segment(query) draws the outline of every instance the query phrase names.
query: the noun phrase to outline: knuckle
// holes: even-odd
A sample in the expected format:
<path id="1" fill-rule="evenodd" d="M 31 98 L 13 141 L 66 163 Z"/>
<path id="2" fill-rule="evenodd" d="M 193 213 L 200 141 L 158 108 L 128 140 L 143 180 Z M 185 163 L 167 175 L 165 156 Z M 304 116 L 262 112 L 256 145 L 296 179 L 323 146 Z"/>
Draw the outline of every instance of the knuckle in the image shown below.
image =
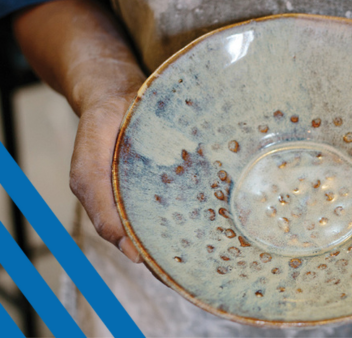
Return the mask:
<path id="1" fill-rule="evenodd" d="M 104 224 L 103 222 L 98 224 L 95 227 L 95 228 L 99 236 L 106 239 L 107 233 L 105 222 Z"/>
<path id="2" fill-rule="evenodd" d="M 108 224 L 104 222 L 101 222 L 97 224 L 96 223 L 95 228 L 99 236 L 117 246 L 119 242 L 123 236 L 123 235 L 124 234 L 119 231 L 118 231 Z"/>
<path id="3" fill-rule="evenodd" d="M 109 226 L 105 223 L 103 222 L 96 225 L 96 230 L 99 236 L 110 242 L 113 242 L 114 239 L 113 236 L 111 229 L 109 229 Z"/>

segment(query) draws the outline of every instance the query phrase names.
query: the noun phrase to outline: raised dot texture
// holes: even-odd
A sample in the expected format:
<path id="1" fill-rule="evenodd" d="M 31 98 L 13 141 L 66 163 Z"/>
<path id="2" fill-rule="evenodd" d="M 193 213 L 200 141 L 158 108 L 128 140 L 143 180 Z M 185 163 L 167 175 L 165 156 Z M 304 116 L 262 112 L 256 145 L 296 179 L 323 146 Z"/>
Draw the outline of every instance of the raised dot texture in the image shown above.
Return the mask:
<path id="1" fill-rule="evenodd" d="M 214 250 L 214 246 L 210 245 L 208 245 L 207 248 L 208 253 L 212 253 Z"/>
<path id="2" fill-rule="evenodd" d="M 312 126 L 313 128 L 317 128 L 320 127 L 321 123 L 321 119 L 319 118 L 315 118 L 317 119 L 313 119 L 312 122 Z"/>
<path id="3" fill-rule="evenodd" d="M 227 273 L 227 269 L 225 267 L 221 267 L 221 266 L 217 268 L 217 272 L 222 275 Z"/>
<path id="4" fill-rule="evenodd" d="M 258 128 L 259 132 L 263 133 L 267 133 L 269 129 L 270 128 L 266 125 L 259 125 Z"/>
<path id="5" fill-rule="evenodd" d="M 343 137 L 344 142 L 349 143 L 351 143 L 352 141 L 352 132 L 347 132 L 349 133 L 346 133 Z"/>
<path id="6" fill-rule="evenodd" d="M 289 264 L 292 268 L 296 269 L 302 265 L 302 260 L 297 258 L 294 258 L 290 260 Z"/>
<path id="7" fill-rule="evenodd" d="M 223 192 L 221 190 L 217 190 L 219 191 L 214 192 L 215 197 L 220 200 L 224 200 L 225 197 Z"/>
<path id="8" fill-rule="evenodd" d="M 272 256 L 268 253 L 261 253 L 260 255 L 260 259 L 263 263 L 267 263 L 271 261 L 272 260 Z"/>
<path id="9" fill-rule="evenodd" d="M 281 272 L 279 268 L 274 268 L 271 270 L 272 274 L 276 274 L 274 275 L 279 274 L 281 273 Z"/>
<path id="10" fill-rule="evenodd" d="M 233 140 L 229 142 L 228 145 L 228 149 L 233 152 L 236 153 L 240 150 L 240 148 L 239 143 L 235 140 Z"/>
<path id="11" fill-rule="evenodd" d="M 258 298 L 262 298 L 264 296 L 262 291 L 260 290 L 259 290 L 255 292 L 255 294 Z"/>
<path id="12" fill-rule="evenodd" d="M 252 246 L 241 236 L 238 237 L 238 238 L 240 242 L 240 245 L 243 247 L 247 247 Z"/>
<path id="13" fill-rule="evenodd" d="M 337 126 L 341 126 L 343 123 L 343 121 L 341 117 L 335 117 L 333 120 L 334 125 Z"/>
<path id="14" fill-rule="evenodd" d="M 293 117 L 292 115 L 290 119 L 292 123 L 298 123 L 299 121 L 299 117 L 297 115 L 293 115 Z"/>
<path id="15" fill-rule="evenodd" d="M 219 214 L 224 217 L 227 218 L 231 217 L 229 215 L 229 214 L 228 210 L 224 208 L 220 208 L 219 210 Z"/>
<path id="16" fill-rule="evenodd" d="M 233 246 L 229 248 L 228 247 L 228 252 L 235 256 L 240 256 L 241 252 L 239 249 Z"/>
<path id="17" fill-rule="evenodd" d="M 279 119 L 283 118 L 284 114 L 279 110 L 275 111 L 273 114 L 274 118 Z"/>
<path id="18" fill-rule="evenodd" d="M 225 233 L 226 237 L 230 238 L 234 238 L 236 235 L 236 233 L 231 229 L 226 229 Z"/>
<path id="19" fill-rule="evenodd" d="M 222 170 L 221 169 L 218 173 L 218 177 L 219 177 L 221 181 L 225 181 L 227 179 L 227 175 L 226 171 Z"/>

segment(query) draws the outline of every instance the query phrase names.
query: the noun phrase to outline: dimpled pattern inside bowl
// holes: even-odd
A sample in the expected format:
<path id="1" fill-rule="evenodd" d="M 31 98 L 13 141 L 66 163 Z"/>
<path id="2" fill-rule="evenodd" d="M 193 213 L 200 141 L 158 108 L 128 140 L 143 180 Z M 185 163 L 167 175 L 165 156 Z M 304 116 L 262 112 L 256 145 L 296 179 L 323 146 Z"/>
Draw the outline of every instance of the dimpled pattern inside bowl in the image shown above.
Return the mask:
<path id="1" fill-rule="evenodd" d="M 213 33 L 189 47 L 161 67 L 146 83 L 130 110 L 119 137 L 114 165 L 115 193 L 126 229 L 148 262 L 164 281 L 199 306 L 230 319 L 244 322 L 248 319 L 283 322 L 303 322 L 327 320 L 352 315 L 352 241 L 352 202 L 351 171 L 352 139 L 352 27 L 350 22 L 331 18 L 293 16 L 250 22 Z"/>

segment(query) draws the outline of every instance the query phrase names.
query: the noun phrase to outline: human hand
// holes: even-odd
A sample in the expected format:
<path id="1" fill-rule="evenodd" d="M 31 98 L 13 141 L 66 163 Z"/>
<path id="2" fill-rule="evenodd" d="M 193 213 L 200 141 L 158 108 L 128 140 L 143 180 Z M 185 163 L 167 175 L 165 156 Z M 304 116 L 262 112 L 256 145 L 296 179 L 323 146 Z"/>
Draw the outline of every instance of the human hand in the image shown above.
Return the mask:
<path id="1" fill-rule="evenodd" d="M 48 2 L 27 8 L 14 17 L 14 32 L 23 52 L 37 74 L 53 88 L 65 96 L 75 112 L 80 118 L 71 165 L 70 184 L 72 190 L 84 207 L 99 234 L 119 248 L 134 262 L 142 262 L 138 252 L 126 235 L 118 215 L 114 200 L 111 179 L 111 168 L 114 148 L 119 127 L 125 112 L 145 78 L 114 16 L 96 1 L 90 0 L 63 0 Z"/>
<path id="2" fill-rule="evenodd" d="M 116 79 L 110 74 L 114 74 L 113 65 L 107 65 L 107 61 L 103 61 L 104 69 L 100 69 L 99 74 L 89 74 L 78 90 L 83 93 L 78 101 L 80 106 L 75 109 L 80 111 L 80 120 L 72 158 L 70 176 L 70 188 L 81 202 L 99 235 L 119 248 L 128 258 L 137 263 L 143 262 L 140 255 L 125 232 L 118 214 L 114 199 L 112 185 L 112 161 L 118 130 L 124 115 L 127 110 L 143 80 L 141 72 L 134 73 L 130 72 L 125 81 L 125 89 L 122 94 L 119 90 L 115 96 L 112 89 L 116 86 Z M 93 86 L 103 77 L 104 86 Z M 106 88 L 108 83 L 111 83 L 109 90 Z M 87 64 L 83 67 L 92 70 Z M 122 80 L 120 75 L 119 86 Z M 88 88 L 83 87 L 88 83 Z"/>

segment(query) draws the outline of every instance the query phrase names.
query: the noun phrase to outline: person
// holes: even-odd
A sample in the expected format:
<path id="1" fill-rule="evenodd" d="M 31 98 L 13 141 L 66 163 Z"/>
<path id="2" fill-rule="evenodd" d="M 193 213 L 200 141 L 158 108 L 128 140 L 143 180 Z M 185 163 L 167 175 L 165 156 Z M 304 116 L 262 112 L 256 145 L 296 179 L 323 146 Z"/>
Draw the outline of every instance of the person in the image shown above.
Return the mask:
<path id="1" fill-rule="evenodd" d="M 12 13 L 14 34 L 24 54 L 36 73 L 55 90 L 65 96 L 74 111 L 80 118 L 71 164 L 70 185 L 73 192 L 78 198 L 99 235 L 122 251 L 132 262 L 141 263 L 142 259 L 121 225 L 114 201 L 111 183 L 111 167 L 114 148 L 119 127 L 125 112 L 148 75 L 172 54 L 196 38 L 212 30 L 228 24 L 268 15 L 292 12 L 298 12 L 351 17 L 352 1 L 306 0 L 267 0 L 263 1 L 245 0 L 173 0 L 112 0 L 111 7 L 94 0 L 61 0 L 55 1 L 33 0 L 13 2 L 5 0 L 1 15 Z M 149 336 L 212 336 L 275 336 L 278 331 L 249 328 L 217 318 L 195 307 L 152 278 L 149 272 L 142 266 L 135 268 L 120 257 L 116 257 L 115 251 L 91 234 L 91 230 L 84 226 L 84 251 L 145 334 Z M 104 336 L 109 335 L 79 295 L 71 311 L 88 335 Z M 306 336 L 336 336 L 340 333 L 352 332 L 351 328 L 345 326 L 335 329 L 304 331 Z M 303 331 L 288 330 L 280 332 L 280 336 L 301 336 Z M 66 300 L 75 298 L 67 295 L 74 289 L 67 287 Z M 89 224 L 83 213 L 79 223 Z"/>

